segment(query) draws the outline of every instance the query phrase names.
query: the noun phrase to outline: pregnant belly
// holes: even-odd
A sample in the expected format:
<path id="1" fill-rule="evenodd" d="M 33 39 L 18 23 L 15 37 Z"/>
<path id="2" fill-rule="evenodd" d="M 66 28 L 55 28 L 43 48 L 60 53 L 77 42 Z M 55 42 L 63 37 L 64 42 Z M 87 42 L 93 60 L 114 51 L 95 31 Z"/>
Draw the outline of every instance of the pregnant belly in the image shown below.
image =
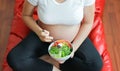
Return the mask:
<path id="1" fill-rule="evenodd" d="M 51 35 L 54 39 L 55 40 L 61 39 L 68 40 L 70 42 L 72 42 L 75 37 L 77 34 L 79 30 L 80 25 L 70 25 L 72 26 L 64 25 L 50 25 L 40 24 L 41 28 L 42 28 L 50 32 L 50 37 Z"/>

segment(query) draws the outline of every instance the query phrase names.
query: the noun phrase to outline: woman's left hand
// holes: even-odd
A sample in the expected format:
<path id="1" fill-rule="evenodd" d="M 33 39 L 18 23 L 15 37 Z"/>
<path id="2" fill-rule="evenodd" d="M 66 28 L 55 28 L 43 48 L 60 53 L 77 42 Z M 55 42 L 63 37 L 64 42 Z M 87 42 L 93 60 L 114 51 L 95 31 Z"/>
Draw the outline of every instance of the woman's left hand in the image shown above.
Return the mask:
<path id="1" fill-rule="evenodd" d="M 75 54 L 74 50 L 71 54 L 71 58 L 75 57 L 74 56 L 74 52 Z"/>
<path id="2" fill-rule="evenodd" d="M 75 51 L 76 53 L 76 48 L 75 44 L 72 44 L 73 50 L 71 54 L 71 58 L 75 57 L 74 56 Z"/>

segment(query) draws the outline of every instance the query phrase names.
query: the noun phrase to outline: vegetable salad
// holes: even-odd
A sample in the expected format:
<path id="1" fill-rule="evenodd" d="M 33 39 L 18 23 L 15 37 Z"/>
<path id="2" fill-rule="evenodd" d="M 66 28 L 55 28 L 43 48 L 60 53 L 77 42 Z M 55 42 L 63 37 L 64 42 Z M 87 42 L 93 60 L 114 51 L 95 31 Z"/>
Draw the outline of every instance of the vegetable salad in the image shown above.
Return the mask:
<path id="1" fill-rule="evenodd" d="M 70 55 L 71 51 L 72 53 L 72 48 L 69 42 L 64 40 L 59 40 L 55 42 L 54 43 L 51 47 L 49 51 L 50 54 L 56 58 L 60 58 L 64 57 L 68 55 Z"/>

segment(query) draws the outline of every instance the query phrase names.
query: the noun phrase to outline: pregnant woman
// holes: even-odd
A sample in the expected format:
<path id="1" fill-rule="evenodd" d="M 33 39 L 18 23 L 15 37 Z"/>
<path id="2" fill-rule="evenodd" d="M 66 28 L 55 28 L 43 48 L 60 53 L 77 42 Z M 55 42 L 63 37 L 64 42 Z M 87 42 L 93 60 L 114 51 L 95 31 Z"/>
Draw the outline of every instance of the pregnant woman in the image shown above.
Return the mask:
<path id="1" fill-rule="evenodd" d="M 25 39 L 24 39 L 17 45 L 11 50 L 7 57 L 7 60 L 10 67 L 15 71 L 60 71 L 101 71 L 103 63 L 101 57 L 95 48 L 93 44 L 88 37 L 88 36 L 92 29 L 94 18 L 95 4 L 95 0 L 25 0 L 25 1 L 22 13 L 22 17 L 25 23 L 31 30 L 31 31 Z M 74 49 L 73 50 L 72 56 L 68 60 L 61 64 L 53 59 L 48 55 L 48 47 L 50 43 L 59 39 L 63 39 L 68 41 L 71 42 L 72 45 Z M 37 11 L 39 19 L 38 21 L 34 20 L 32 16 L 33 14 L 34 8 L 37 8 Z"/>

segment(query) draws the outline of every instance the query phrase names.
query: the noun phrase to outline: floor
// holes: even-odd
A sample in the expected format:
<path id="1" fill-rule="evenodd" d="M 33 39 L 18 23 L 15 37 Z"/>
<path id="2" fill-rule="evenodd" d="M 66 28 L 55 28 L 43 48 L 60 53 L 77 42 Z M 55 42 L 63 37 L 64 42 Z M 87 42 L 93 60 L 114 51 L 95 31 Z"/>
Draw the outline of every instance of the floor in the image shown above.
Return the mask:
<path id="1" fill-rule="evenodd" d="M 108 49 L 110 53 L 113 65 L 114 71 L 120 71 L 120 50 L 119 52 L 120 48 L 120 36 L 119 38 L 120 32 L 119 34 L 120 28 L 120 19 L 119 21 L 120 17 L 120 0 L 106 0 L 106 2 L 104 10 L 103 19 L 105 31 L 107 46 L 108 44 Z M 3 61 L 3 55 L 5 51 L 9 34 L 11 26 L 11 23 L 13 16 L 14 0 L 0 0 L 0 71 L 1 71 L 1 64 Z"/>
<path id="2" fill-rule="evenodd" d="M 108 47 L 108 49 L 110 53 L 114 69 L 114 71 L 120 71 L 120 35 L 119 37 L 120 33 L 120 0 L 106 0 L 106 2 L 104 10 L 103 19 L 105 30 L 106 39 Z"/>
<path id="3" fill-rule="evenodd" d="M 10 29 L 11 25 L 11 23 L 13 16 L 13 10 L 14 4 L 14 0 L 0 0 L 0 71 L 1 71 L 1 64 L 3 61 L 3 55 L 5 51 L 8 39 Z"/>

